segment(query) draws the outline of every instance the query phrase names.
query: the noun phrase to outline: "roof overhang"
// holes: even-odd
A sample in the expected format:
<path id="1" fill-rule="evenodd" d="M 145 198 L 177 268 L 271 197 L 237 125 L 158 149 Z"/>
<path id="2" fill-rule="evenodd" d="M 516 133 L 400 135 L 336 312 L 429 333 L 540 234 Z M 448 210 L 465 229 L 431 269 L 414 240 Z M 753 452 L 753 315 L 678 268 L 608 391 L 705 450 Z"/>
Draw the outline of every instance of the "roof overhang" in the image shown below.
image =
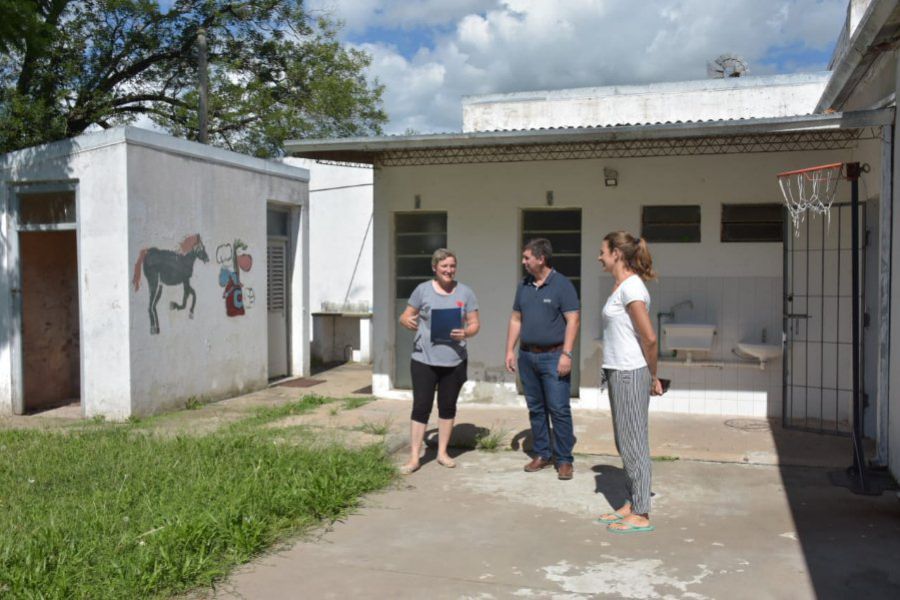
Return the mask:
<path id="1" fill-rule="evenodd" d="M 597 127 L 460 133 L 319 140 L 293 140 L 285 143 L 287 155 L 327 161 L 393 166 L 590 158 L 652 156 L 814 150 L 854 147 L 860 139 L 871 139 L 880 135 L 879 126 L 893 124 L 894 108 L 875 110 L 790 117 L 699 122 L 685 122 Z"/>
<path id="2" fill-rule="evenodd" d="M 849 39 L 844 36 L 839 40 L 832 63 L 832 75 L 828 82 L 814 112 L 841 111 L 859 82 L 863 79 L 876 60 L 882 53 L 895 50 L 900 39 L 900 0 L 877 0 L 870 3 Z"/>

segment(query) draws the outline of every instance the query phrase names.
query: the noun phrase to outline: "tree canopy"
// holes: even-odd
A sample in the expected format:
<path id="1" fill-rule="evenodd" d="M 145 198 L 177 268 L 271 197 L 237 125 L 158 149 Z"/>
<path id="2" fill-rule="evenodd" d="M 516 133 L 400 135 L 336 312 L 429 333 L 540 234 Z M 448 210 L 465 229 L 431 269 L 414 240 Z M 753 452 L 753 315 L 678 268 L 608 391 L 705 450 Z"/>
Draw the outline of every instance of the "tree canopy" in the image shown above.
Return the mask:
<path id="1" fill-rule="evenodd" d="M 0 153 L 79 134 L 91 126 L 109 127 L 132 122 L 142 115 L 175 135 L 195 140 L 198 132 L 198 92 L 197 35 L 202 27 L 207 39 L 209 84 L 209 143 L 258 156 L 278 156 L 286 139 L 378 134 L 387 118 L 381 104 L 382 85 L 366 80 L 365 71 L 371 60 L 364 52 L 343 46 L 337 38 L 338 24 L 324 15 L 314 16 L 306 11 L 301 0 L 256 0 L 229 2 L 222 0 L 177 0 L 164 12 L 156 0 L 0 0 L 5 22 L 0 28 Z"/>

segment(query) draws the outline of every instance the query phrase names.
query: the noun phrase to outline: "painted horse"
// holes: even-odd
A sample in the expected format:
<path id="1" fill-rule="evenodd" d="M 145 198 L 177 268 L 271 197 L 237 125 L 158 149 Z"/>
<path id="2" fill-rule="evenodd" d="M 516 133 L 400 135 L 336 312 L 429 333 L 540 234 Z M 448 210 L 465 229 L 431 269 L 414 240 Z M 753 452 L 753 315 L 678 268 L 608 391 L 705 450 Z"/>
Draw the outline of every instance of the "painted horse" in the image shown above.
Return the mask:
<path id="1" fill-rule="evenodd" d="M 190 285 L 190 279 L 193 273 L 194 262 L 198 259 L 207 264 L 209 259 L 199 234 L 187 236 L 180 244 L 180 252 L 159 249 L 154 247 L 142 249 L 135 264 L 132 283 L 135 291 L 139 290 L 141 281 L 141 272 L 147 278 L 150 297 L 149 308 L 151 334 L 159 334 L 159 323 L 157 311 L 157 305 L 161 297 L 163 285 L 175 286 L 183 284 L 183 299 L 180 305 L 170 301 L 170 310 L 183 310 L 187 305 L 188 297 L 192 298 L 188 317 L 193 318 L 196 296 L 194 289 Z"/>

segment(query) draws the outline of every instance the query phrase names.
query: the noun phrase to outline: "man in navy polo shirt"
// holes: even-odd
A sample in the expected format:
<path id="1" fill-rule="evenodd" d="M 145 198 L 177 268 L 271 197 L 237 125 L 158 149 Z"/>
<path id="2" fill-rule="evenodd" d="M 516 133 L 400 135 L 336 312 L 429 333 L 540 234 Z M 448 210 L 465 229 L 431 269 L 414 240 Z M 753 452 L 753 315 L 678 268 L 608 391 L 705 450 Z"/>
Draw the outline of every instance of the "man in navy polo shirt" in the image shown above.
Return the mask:
<path id="1" fill-rule="evenodd" d="M 524 467 L 525 472 L 535 472 L 553 464 L 553 449 L 556 453 L 558 478 L 564 480 L 572 479 L 574 435 L 570 404 L 572 354 L 580 322 L 579 300 L 574 286 L 569 279 L 551 267 L 552 248 L 549 240 L 541 238 L 529 241 L 523 248 L 522 262 L 529 273 L 518 286 L 508 329 L 505 366 L 510 373 L 518 369 L 529 411 L 535 458 Z M 518 359 L 515 352 L 516 341 L 520 341 Z"/>

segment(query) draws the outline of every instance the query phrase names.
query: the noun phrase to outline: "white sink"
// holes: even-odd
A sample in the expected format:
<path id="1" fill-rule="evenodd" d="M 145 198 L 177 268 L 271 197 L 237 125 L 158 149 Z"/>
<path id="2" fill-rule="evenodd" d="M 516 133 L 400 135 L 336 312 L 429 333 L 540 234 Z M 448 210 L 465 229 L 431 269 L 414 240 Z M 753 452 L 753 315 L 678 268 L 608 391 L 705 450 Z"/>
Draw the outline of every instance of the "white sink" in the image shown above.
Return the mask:
<path id="1" fill-rule="evenodd" d="M 669 350 L 695 352 L 707 352 L 711 349 L 714 336 L 716 332 L 716 326 L 711 324 L 671 323 L 665 323 L 662 327 L 666 342 L 666 346 Z"/>
<path id="2" fill-rule="evenodd" d="M 743 342 L 739 342 L 737 345 L 738 350 L 743 353 L 757 359 L 762 363 L 782 357 L 783 352 L 783 347 L 779 344 L 770 344 Z"/>

